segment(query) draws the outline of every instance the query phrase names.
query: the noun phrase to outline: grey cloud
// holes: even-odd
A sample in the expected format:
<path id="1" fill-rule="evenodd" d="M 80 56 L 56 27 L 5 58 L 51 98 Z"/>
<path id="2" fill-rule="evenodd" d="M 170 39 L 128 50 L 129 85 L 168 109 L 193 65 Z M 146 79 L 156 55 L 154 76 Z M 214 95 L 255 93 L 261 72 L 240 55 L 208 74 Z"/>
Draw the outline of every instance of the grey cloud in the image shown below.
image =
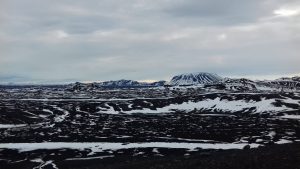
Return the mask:
<path id="1" fill-rule="evenodd" d="M 218 24 L 216 25 L 222 24 L 226 25 L 246 23 L 257 21 L 261 17 L 271 14 L 274 7 L 276 7 L 276 4 L 265 5 L 265 1 L 255 0 L 251 1 L 229 0 L 222 0 L 200 1 L 196 0 L 186 1 L 178 1 L 178 2 L 166 9 L 166 13 L 167 12 L 172 15 L 177 17 L 181 17 L 186 20 L 193 19 L 194 22 L 201 22 L 197 24 Z"/>
<path id="2" fill-rule="evenodd" d="M 201 1 L 191 0 L 148 0 L 142 1 L 138 0 L 118 1 L 104 0 L 75 1 L 68 0 L 64 1 L 58 0 L 49 1 L 31 0 L 23 1 L 7 0 L 1 1 L 0 22 L 0 75 L 6 76 L 2 81 L 45 81 L 49 82 L 75 80 L 106 80 L 123 78 L 140 80 L 147 79 L 167 79 L 178 73 L 204 71 L 217 73 L 224 76 L 269 75 L 295 74 L 300 73 L 298 52 L 300 52 L 297 44 L 300 40 L 300 32 L 299 17 L 295 16 L 286 18 L 274 16 L 273 11 L 282 7 L 288 8 L 300 6 L 297 1 L 263 0 L 246 1 L 206 0 Z M 8 78 L 8 76 L 24 78 Z"/>

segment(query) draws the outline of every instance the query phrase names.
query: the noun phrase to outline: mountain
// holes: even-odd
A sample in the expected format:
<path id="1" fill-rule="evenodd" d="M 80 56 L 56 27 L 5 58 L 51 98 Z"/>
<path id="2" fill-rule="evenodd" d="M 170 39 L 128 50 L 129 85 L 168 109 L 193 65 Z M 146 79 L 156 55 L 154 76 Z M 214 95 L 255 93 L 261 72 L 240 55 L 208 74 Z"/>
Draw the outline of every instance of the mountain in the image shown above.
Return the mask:
<path id="1" fill-rule="evenodd" d="M 253 81 L 248 79 L 242 78 L 235 78 L 237 79 L 229 78 L 224 78 L 222 81 L 223 85 L 224 83 L 226 87 L 226 89 L 239 91 L 256 90 L 256 82 Z"/>
<path id="2" fill-rule="evenodd" d="M 66 85 L 66 89 L 70 91 L 85 91 L 92 90 L 96 88 L 97 88 L 97 87 L 96 83 L 86 83 L 77 82 L 73 83 Z"/>
<path id="3" fill-rule="evenodd" d="M 296 77 L 298 76 L 290 78 L 289 77 L 285 77 L 274 80 L 269 82 L 270 83 L 274 85 L 281 86 L 281 87 L 296 88 L 296 87 L 299 88 L 300 86 L 300 77 Z"/>
<path id="4" fill-rule="evenodd" d="M 206 84 L 215 83 L 221 81 L 222 79 L 221 77 L 216 74 L 203 72 L 198 72 L 200 73 L 190 73 L 178 75 L 173 77 L 170 82 L 169 84 L 172 85 L 189 85 Z"/>
<path id="5" fill-rule="evenodd" d="M 111 81 L 107 81 L 98 83 L 98 86 L 105 87 L 122 87 L 141 86 L 142 84 L 140 82 L 132 80 L 128 80 L 122 79 L 121 80 Z"/>
<path id="6" fill-rule="evenodd" d="M 132 80 L 128 80 L 120 79 L 122 80 L 113 81 L 109 81 L 98 83 L 98 86 L 103 87 L 152 87 L 165 86 L 163 85 L 167 82 L 165 81 L 159 81 L 150 83 L 144 82 L 140 82 Z"/>
<path id="7" fill-rule="evenodd" d="M 272 80 L 256 81 L 256 83 L 257 85 L 269 88 L 278 89 L 276 90 L 281 90 L 285 91 L 292 90 L 296 89 L 296 90 L 300 88 L 300 77 L 296 76 L 294 77 L 283 77 L 278 79 Z"/>
<path id="8" fill-rule="evenodd" d="M 292 77 L 284 77 L 274 80 L 277 81 L 295 81 L 300 82 L 300 77 L 299 76 L 296 76 Z"/>
<path id="9" fill-rule="evenodd" d="M 164 86 L 167 82 L 163 80 L 159 81 L 150 83 L 147 83 L 151 86 Z"/>
<path id="10" fill-rule="evenodd" d="M 112 81 L 98 82 L 100 83 L 95 82 L 91 83 L 82 83 L 78 82 L 67 85 L 67 89 L 71 91 L 84 91 L 93 90 L 99 88 L 121 88 L 140 87 L 140 88 L 147 87 L 155 87 L 164 86 L 166 82 L 167 81 L 159 81 L 150 83 L 144 82 L 137 82 L 139 81 L 121 79 L 121 80 Z"/>
<path id="11" fill-rule="evenodd" d="M 293 90 L 300 87 L 300 77 L 285 77 L 278 79 L 274 80 L 254 81 L 248 79 L 242 78 L 235 78 L 237 79 L 229 78 L 222 78 L 216 74 L 203 72 L 197 73 L 190 73 L 178 75 L 173 77 L 170 82 L 163 81 L 151 82 L 153 83 L 145 82 L 140 82 L 132 80 L 125 80 L 125 79 L 110 81 L 100 82 L 86 83 L 82 83 L 78 82 L 67 85 L 67 90 L 74 91 L 85 91 L 97 89 L 102 88 L 137 88 L 158 87 L 167 85 L 174 86 L 187 86 L 194 85 L 203 84 L 205 88 L 212 88 L 222 90 L 246 91 L 261 90 L 277 90 L 282 89 L 289 90 Z"/>

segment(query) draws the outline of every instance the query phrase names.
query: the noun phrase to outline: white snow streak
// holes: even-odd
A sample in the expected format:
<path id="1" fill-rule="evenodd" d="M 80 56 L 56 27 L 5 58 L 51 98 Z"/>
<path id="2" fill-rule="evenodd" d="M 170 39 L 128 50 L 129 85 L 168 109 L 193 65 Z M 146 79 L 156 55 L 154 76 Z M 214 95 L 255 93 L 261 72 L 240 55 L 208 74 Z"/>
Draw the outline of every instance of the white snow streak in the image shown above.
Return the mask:
<path id="1" fill-rule="evenodd" d="M 167 142 L 156 142 L 134 143 L 130 143 L 126 144 L 122 143 L 100 142 L 77 142 L 79 143 L 71 142 L 44 142 L 42 143 L 1 143 L 0 148 L 12 149 L 16 149 L 22 152 L 32 151 L 42 149 L 46 149 L 50 150 L 55 149 L 72 149 L 81 150 L 88 149 L 92 150 L 92 154 L 98 152 L 102 152 L 105 150 L 117 150 L 121 149 L 140 148 L 169 148 L 188 149 L 192 151 L 198 148 L 205 149 L 242 149 L 244 146 L 249 145 L 253 148 L 259 147 L 259 144 L 235 143 L 189 143 Z"/>
<path id="2" fill-rule="evenodd" d="M 256 108 L 255 112 L 258 113 L 269 112 L 273 112 L 288 111 L 295 110 L 285 106 L 277 107 L 275 107 L 272 103 L 276 102 L 276 100 L 274 99 L 264 99 L 260 101 L 249 101 L 249 102 L 242 100 L 235 100 L 231 101 L 227 100 L 220 100 L 220 98 L 215 98 L 214 100 L 210 99 L 202 100 L 204 101 L 192 102 L 192 101 L 181 103 L 183 104 L 171 104 L 167 106 L 161 108 L 157 108 L 157 110 L 153 110 L 146 108 L 139 110 L 124 111 L 122 112 L 127 114 L 140 113 L 167 113 L 174 112 L 174 110 L 192 110 L 196 109 L 201 110 L 201 109 L 206 110 L 231 111 L 230 112 L 242 111 L 254 107 Z M 114 115 L 117 112 L 113 112 Z M 107 112 L 111 112 L 111 109 L 110 111 Z"/>
<path id="3" fill-rule="evenodd" d="M 16 124 L 18 125 L 10 124 L 0 124 L 0 128 L 13 128 L 20 127 L 24 127 L 27 125 L 25 124 Z"/>
<path id="4" fill-rule="evenodd" d="M 295 119 L 300 120 L 300 115 L 283 115 L 285 116 L 281 116 L 281 118 L 291 119 Z"/>

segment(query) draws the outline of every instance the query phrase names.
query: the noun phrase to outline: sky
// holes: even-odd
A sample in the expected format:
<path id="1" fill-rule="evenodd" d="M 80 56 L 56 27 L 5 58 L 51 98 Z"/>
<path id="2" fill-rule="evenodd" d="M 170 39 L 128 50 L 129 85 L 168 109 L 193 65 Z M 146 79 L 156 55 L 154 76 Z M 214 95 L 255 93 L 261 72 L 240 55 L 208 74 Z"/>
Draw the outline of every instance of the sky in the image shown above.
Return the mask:
<path id="1" fill-rule="evenodd" d="M 224 77 L 248 77 L 252 79 L 270 79 L 282 76 L 291 76 L 300 75 L 300 0 L 153 0 L 0 0 L 0 83 L 7 82 L 19 83 L 23 82 L 42 83 L 55 83 L 79 81 L 99 81 L 125 79 L 130 79 L 142 81 L 168 80 L 174 75 L 191 72 L 212 72 Z"/>

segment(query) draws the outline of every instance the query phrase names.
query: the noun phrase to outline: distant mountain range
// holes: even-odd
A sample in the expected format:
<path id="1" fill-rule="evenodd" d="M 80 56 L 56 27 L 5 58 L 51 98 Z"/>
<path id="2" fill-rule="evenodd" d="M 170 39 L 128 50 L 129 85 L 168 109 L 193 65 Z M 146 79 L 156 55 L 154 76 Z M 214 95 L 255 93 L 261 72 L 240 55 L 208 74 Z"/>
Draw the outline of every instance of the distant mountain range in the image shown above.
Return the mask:
<path id="1" fill-rule="evenodd" d="M 139 87 L 156 87 L 168 85 L 171 86 L 182 86 L 186 85 L 187 86 L 191 85 L 206 84 L 216 83 L 222 80 L 222 78 L 216 74 L 203 72 L 198 72 L 200 73 L 194 73 L 184 74 L 178 75 L 173 77 L 169 83 L 163 80 L 155 82 L 150 83 L 144 82 L 140 82 L 132 80 L 126 80 L 124 79 L 112 81 L 99 82 L 89 83 L 83 83 L 77 82 L 68 86 L 70 88 L 74 90 L 87 90 L 95 88 L 118 88 Z"/>
<path id="2" fill-rule="evenodd" d="M 144 82 L 137 82 L 139 81 L 120 79 L 122 80 L 111 81 L 99 82 L 87 83 L 83 83 L 77 82 L 73 84 L 68 85 L 68 88 L 72 90 L 89 90 L 97 88 L 136 88 L 151 87 L 155 87 L 164 86 L 166 83 L 166 81 L 159 81 L 150 83 Z"/>
<path id="3" fill-rule="evenodd" d="M 239 91 L 244 90 L 255 90 L 259 88 L 262 89 L 271 88 L 275 88 L 279 89 L 284 87 L 285 88 L 300 88 L 300 77 L 296 77 L 288 78 L 286 77 L 274 80 L 254 81 L 248 79 L 242 78 L 235 78 L 237 79 L 229 78 L 223 78 L 216 74 L 212 73 L 202 72 L 196 73 L 189 73 L 177 75 L 172 78 L 169 82 L 163 80 L 155 82 L 150 83 L 146 82 L 140 82 L 132 80 L 126 80 L 124 79 L 112 81 L 99 82 L 87 83 L 82 83 L 78 82 L 67 85 L 68 89 L 73 91 L 84 90 L 89 90 L 99 88 L 139 88 L 150 87 L 173 86 L 191 86 L 200 85 L 208 87 L 213 87 L 231 90 L 235 90 Z"/>
<path id="4" fill-rule="evenodd" d="M 98 86 L 105 87 L 127 87 L 138 86 L 136 87 L 142 86 L 140 87 L 145 86 L 145 87 L 150 86 L 151 88 L 151 86 L 155 87 L 156 86 L 161 86 L 165 85 L 166 81 L 159 81 L 151 83 L 144 82 L 140 82 L 132 80 L 128 80 L 122 79 L 121 80 L 113 81 L 108 81 L 97 83 Z"/>

